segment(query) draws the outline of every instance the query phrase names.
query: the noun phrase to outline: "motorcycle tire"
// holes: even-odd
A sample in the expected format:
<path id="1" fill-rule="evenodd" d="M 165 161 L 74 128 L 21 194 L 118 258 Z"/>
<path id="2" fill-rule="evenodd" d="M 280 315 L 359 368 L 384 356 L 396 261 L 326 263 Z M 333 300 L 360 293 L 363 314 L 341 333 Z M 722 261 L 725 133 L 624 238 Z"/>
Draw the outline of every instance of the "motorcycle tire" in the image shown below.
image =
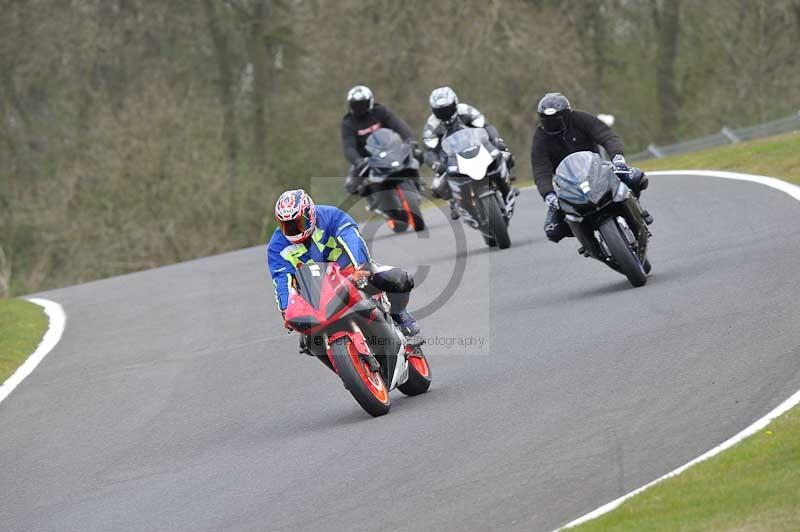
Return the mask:
<path id="1" fill-rule="evenodd" d="M 397 191 L 406 216 L 408 226 L 417 232 L 425 230 L 425 223 L 422 214 L 420 203 L 420 195 L 413 183 L 409 182 L 405 182 L 397 187 Z"/>
<path id="2" fill-rule="evenodd" d="M 396 387 L 403 393 L 408 396 L 412 396 L 419 395 L 428 391 L 431 383 L 431 370 L 424 355 L 421 351 L 417 354 L 409 355 L 408 359 L 409 367 L 409 376 L 405 383 Z"/>
<path id="3" fill-rule="evenodd" d="M 496 194 L 481 198 L 481 202 L 490 230 L 499 249 L 505 249 L 510 247 L 511 243 L 506 222 L 502 214 L 502 211 Z"/>
<path id="4" fill-rule="evenodd" d="M 334 341 L 331 345 L 336 370 L 348 390 L 361 407 L 368 413 L 374 417 L 384 415 L 389 412 L 391 406 L 388 387 L 379 371 L 371 371 L 367 363 L 358 352 L 355 346 L 349 338 L 343 337 Z"/>
<path id="5" fill-rule="evenodd" d="M 634 287 L 639 287 L 646 284 L 647 278 L 644 268 L 639 259 L 631 248 L 625 237 L 619 227 L 616 218 L 610 218 L 601 224 L 598 229 L 603 238 L 609 251 L 620 270 Z"/>
<path id="6" fill-rule="evenodd" d="M 397 233 L 401 233 L 406 231 L 409 227 L 404 217 L 400 218 L 404 213 L 398 211 L 395 218 L 395 213 L 391 213 L 394 215 L 387 218 L 387 224 L 393 232 Z"/>

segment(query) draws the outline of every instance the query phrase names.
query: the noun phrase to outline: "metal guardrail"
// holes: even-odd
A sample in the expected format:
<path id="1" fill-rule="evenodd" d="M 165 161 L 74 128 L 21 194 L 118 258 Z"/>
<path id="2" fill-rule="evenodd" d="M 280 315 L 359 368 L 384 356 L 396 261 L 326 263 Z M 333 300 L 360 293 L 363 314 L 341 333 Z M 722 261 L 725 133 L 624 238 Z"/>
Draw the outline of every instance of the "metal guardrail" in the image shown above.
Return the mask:
<path id="1" fill-rule="evenodd" d="M 718 146 L 800 130 L 800 110 L 793 115 L 761 124 L 735 129 L 725 127 L 718 133 L 675 144 L 659 146 L 651 143 L 646 150 L 631 155 L 625 158 L 631 162 L 654 158 L 660 158 L 676 154 L 690 152 Z"/>

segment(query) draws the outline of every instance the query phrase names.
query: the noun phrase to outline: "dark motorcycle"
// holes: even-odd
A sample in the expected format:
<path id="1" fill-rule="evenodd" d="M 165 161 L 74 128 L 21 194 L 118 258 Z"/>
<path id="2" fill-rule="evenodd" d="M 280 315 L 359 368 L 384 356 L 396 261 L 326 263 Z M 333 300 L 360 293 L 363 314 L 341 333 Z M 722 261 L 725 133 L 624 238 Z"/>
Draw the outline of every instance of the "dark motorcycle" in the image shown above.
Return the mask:
<path id="1" fill-rule="evenodd" d="M 630 189 L 617 175 L 612 164 L 593 152 L 583 151 L 568 155 L 557 167 L 553 180 L 560 207 L 565 213 L 567 222 L 581 246 L 580 254 L 599 260 L 626 277 L 633 286 L 644 286 L 651 268 L 647 255 L 648 240 L 651 235 L 646 225 L 639 202 Z M 642 172 L 634 168 L 630 172 Z"/>
<path id="2" fill-rule="evenodd" d="M 362 184 L 362 193 L 367 196 L 370 209 L 384 216 L 390 228 L 395 232 L 403 232 L 410 228 L 416 231 L 424 231 L 425 225 L 421 210 L 421 190 L 422 186 L 419 170 L 419 162 L 415 156 L 413 147 L 402 139 L 397 133 L 389 129 L 382 128 L 369 135 L 366 144 L 366 149 L 370 155 L 365 166 L 360 175 L 364 180 Z"/>
<path id="3" fill-rule="evenodd" d="M 445 137 L 442 143 L 442 148 L 447 157 L 446 177 L 457 203 L 462 220 L 467 224 L 481 231 L 487 245 L 504 249 L 510 247 L 511 243 L 508 231 L 508 225 L 513 214 L 514 194 L 506 198 L 499 192 L 498 181 L 508 179 L 508 170 L 504 153 L 490 142 L 488 133 L 482 128 L 463 128 Z"/>
<path id="4" fill-rule="evenodd" d="M 298 267 L 294 276 L 285 317 L 286 326 L 304 335 L 304 344 L 308 350 L 338 375 L 357 402 L 373 417 L 388 413 L 390 406 L 389 391 L 396 387 L 403 393 L 410 396 L 425 393 L 431 384 L 431 372 L 420 346 L 409 345 L 389 313 L 389 302 L 384 293 L 369 294 L 356 286 L 349 276 L 354 270 L 351 265 L 343 269 L 336 263 L 314 263 Z"/>

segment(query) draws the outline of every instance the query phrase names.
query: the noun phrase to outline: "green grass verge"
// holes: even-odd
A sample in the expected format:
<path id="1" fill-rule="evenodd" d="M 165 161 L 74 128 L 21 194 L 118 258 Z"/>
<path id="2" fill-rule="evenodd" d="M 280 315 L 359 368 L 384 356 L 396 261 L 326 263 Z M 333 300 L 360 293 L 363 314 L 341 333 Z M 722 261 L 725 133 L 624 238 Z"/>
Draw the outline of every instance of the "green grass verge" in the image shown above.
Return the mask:
<path id="1" fill-rule="evenodd" d="M 40 342 L 48 326 L 48 318 L 41 307 L 27 301 L 16 299 L 0 299 L 0 383 L 4 382 L 25 360 L 36 348 Z"/>
<path id="2" fill-rule="evenodd" d="M 800 408 L 795 408 L 773 422 L 765 429 L 726 451 L 689 469 L 679 476 L 664 481 L 627 501 L 613 511 L 573 529 L 580 532 L 595 531 L 800 531 Z M 800 132 L 661 159 L 643 162 L 641 166 L 647 170 L 700 169 L 733 171 L 769 176 L 800 183 Z"/>
<path id="3" fill-rule="evenodd" d="M 765 429 L 726 451 L 689 469 L 679 476 L 666 480 L 624 503 L 614 511 L 573 529 L 580 532 L 595 531 L 800 531 L 800 410 L 795 408 L 773 422 Z"/>
<path id="4" fill-rule="evenodd" d="M 800 131 L 783 135 L 729 145 L 702 151 L 656 159 L 643 161 L 638 165 L 646 171 L 692 169 L 717 170 L 726 170 L 774 177 L 800 184 Z"/>

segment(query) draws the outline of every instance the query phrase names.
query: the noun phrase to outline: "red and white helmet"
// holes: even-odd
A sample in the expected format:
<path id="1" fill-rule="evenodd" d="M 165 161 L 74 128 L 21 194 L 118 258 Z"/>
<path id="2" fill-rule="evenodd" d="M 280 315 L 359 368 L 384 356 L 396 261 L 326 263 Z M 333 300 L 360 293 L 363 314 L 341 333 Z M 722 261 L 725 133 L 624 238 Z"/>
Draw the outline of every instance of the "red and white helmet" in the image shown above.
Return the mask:
<path id="1" fill-rule="evenodd" d="M 291 242 L 295 243 L 304 241 L 314 232 L 316 220 L 315 204 L 309 195 L 302 189 L 285 191 L 278 199 L 275 206 L 275 215 L 284 236 Z"/>

